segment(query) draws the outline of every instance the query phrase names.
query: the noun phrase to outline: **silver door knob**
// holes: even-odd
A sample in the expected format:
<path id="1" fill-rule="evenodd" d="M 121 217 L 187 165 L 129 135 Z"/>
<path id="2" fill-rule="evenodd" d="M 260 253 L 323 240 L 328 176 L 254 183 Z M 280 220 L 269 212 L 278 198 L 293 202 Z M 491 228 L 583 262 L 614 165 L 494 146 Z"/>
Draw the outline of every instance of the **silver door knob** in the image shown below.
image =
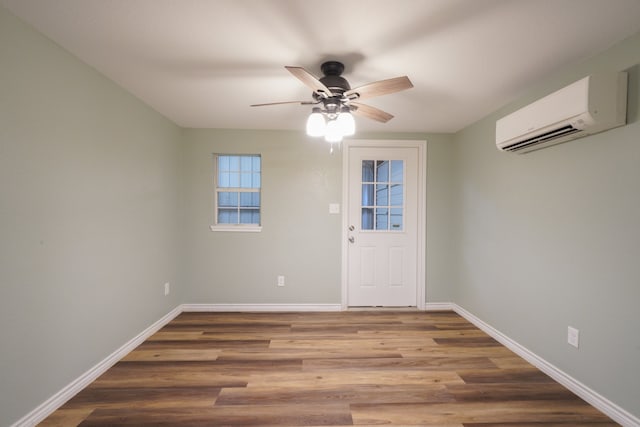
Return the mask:
<path id="1" fill-rule="evenodd" d="M 354 225 L 351 225 L 348 227 L 349 231 L 354 231 L 355 228 Z"/>
<path id="2" fill-rule="evenodd" d="M 351 235 L 348 239 L 350 243 L 354 243 L 355 242 L 355 238 L 352 236 Z"/>

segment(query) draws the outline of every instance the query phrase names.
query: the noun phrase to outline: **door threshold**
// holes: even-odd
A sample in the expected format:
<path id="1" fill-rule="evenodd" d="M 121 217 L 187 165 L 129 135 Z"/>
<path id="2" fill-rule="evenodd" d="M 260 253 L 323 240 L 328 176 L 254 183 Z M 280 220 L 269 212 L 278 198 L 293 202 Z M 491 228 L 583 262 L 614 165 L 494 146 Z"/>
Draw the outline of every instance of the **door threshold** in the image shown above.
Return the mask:
<path id="1" fill-rule="evenodd" d="M 347 311 L 406 311 L 410 312 L 415 311 L 421 311 L 415 306 L 358 306 L 351 306 L 347 307 Z"/>

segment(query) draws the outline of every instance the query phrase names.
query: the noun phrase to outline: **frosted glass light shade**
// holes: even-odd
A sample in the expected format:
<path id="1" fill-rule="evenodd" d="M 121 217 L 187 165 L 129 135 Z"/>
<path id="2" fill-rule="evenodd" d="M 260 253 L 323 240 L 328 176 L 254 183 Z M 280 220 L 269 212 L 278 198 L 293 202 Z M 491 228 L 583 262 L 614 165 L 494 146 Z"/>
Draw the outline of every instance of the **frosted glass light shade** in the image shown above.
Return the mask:
<path id="1" fill-rule="evenodd" d="M 339 124 L 337 120 L 331 120 L 327 123 L 326 127 L 325 140 L 331 143 L 337 142 L 341 142 L 343 138 L 342 131 Z"/>
<path id="2" fill-rule="evenodd" d="M 308 136 L 317 137 L 324 136 L 327 128 L 324 117 L 318 110 L 320 109 L 314 108 L 312 112 L 309 116 L 307 120 L 306 127 L 306 132 Z"/>
<path id="3" fill-rule="evenodd" d="M 352 115 L 349 111 L 344 111 L 339 114 L 336 120 L 343 136 L 350 136 L 355 134 L 355 121 Z"/>

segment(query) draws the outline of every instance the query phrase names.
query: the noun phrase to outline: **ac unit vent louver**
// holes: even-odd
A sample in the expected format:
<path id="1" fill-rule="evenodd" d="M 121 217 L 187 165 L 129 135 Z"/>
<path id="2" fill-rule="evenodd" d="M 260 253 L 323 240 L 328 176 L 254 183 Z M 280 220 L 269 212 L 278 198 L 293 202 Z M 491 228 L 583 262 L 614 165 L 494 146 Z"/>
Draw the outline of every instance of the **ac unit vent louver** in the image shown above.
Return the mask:
<path id="1" fill-rule="evenodd" d="M 501 150 L 518 153 L 524 153 L 603 131 L 626 124 L 627 72 L 616 72 L 589 76 L 582 79 L 526 106 L 496 121 L 496 147 Z"/>
<path id="2" fill-rule="evenodd" d="M 558 129 L 547 132 L 540 135 L 523 140 L 523 141 L 506 146 L 502 149 L 505 151 L 509 151 L 514 152 L 522 150 L 533 145 L 535 145 L 558 138 L 566 135 L 570 135 L 582 131 L 576 128 L 571 125 L 567 125 Z"/>

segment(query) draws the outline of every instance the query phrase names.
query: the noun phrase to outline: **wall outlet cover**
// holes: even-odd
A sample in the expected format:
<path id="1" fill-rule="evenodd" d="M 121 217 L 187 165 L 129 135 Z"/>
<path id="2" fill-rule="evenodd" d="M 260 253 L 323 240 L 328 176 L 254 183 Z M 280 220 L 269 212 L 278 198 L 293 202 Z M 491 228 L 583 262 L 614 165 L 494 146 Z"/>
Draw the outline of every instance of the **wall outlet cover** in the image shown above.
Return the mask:
<path id="1" fill-rule="evenodd" d="M 568 328 L 568 337 L 567 339 L 569 344 L 577 348 L 579 347 L 579 330 L 570 326 Z"/>

